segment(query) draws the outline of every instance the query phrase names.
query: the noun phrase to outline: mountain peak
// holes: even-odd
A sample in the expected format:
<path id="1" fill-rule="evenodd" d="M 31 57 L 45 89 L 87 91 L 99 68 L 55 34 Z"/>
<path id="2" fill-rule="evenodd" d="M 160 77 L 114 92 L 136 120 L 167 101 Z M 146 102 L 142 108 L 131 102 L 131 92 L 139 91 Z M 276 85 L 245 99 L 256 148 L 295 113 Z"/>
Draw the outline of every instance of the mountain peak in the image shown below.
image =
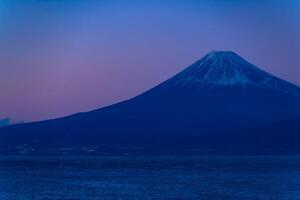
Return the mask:
<path id="1" fill-rule="evenodd" d="M 290 93 L 294 95 L 299 96 L 299 87 L 278 78 L 264 71 L 252 64 L 247 61 L 233 51 L 212 51 L 190 66 L 172 78 L 167 81 L 168 87 L 193 88 L 201 89 L 202 88 L 227 87 L 236 86 L 241 87 L 245 89 L 248 86 L 253 86 L 258 87 L 269 90 L 277 90 L 284 93 Z"/>
<path id="2" fill-rule="evenodd" d="M 202 58 L 204 59 L 211 60 L 209 61 L 215 64 L 210 66 L 213 67 L 218 67 L 215 69 L 219 69 L 220 70 L 225 68 L 229 69 L 229 68 L 234 70 L 237 68 L 241 68 L 241 67 L 245 68 L 249 68 L 259 70 L 259 68 L 251 64 L 244 59 L 236 53 L 232 51 L 212 51 Z"/>
<path id="3" fill-rule="evenodd" d="M 231 51 L 212 51 L 182 72 L 177 75 L 177 82 L 180 84 L 191 84 L 220 85 L 224 86 L 231 85 L 242 84 L 240 85 L 251 84 L 258 85 L 274 77 L 266 72 L 251 64 L 237 54 Z"/>
<path id="4" fill-rule="evenodd" d="M 239 57 L 235 52 L 231 51 L 222 51 L 215 50 L 211 51 L 211 52 L 206 55 L 208 55 L 216 57 L 235 57 L 235 56 Z"/>
<path id="5" fill-rule="evenodd" d="M 203 58 L 198 61 L 200 61 L 206 59 L 211 61 L 209 62 L 213 62 L 217 65 L 214 65 L 214 66 L 218 65 L 220 69 L 220 67 L 229 67 L 233 68 L 238 66 L 236 65 L 238 65 L 254 69 L 259 69 L 259 68 L 251 64 L 244 59 L 236 53 L 232 51 L 211 51 L 210 53 L 206 54 Z"/>

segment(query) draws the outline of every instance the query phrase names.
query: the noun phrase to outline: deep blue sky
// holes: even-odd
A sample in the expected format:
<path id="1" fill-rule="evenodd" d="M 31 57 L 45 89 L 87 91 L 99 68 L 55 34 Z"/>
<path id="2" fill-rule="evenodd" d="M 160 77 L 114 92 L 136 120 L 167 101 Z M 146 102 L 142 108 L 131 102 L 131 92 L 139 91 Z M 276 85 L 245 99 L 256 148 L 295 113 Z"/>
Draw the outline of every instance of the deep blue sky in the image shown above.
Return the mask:
<path id="1" fill-rule="evenodd" d="M 246 59 L 271 73 L 300 85 L 300 66 L 299 62 L 300 50 L 300 0 L 189 0 L 145 0 L 141 1 L 129 0 L 68 0 L 0 0 L 0 118 L 10 117 L 17 120 L 31 121 L 58 117 L 81 111 L 86 111 L 126 99 L 141 93 L 183 69 L 211 50 L 231 50 L 236 52 Z"/>

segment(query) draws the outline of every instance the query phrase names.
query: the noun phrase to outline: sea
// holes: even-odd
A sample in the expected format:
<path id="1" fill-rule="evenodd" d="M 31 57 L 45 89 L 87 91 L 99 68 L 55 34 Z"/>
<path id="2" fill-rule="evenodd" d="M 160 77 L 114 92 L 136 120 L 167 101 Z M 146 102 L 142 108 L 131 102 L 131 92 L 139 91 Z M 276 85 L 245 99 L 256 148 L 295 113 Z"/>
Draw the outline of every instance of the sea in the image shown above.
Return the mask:
<path id="1" fill-rule="evenodd" d="M 292 200 L 300 200 L 300 156 L 194 156 L 102 156 L 0 156 L 0 200 L 111 200 L 150 200 L 154 199 L 177 200 Z"/>

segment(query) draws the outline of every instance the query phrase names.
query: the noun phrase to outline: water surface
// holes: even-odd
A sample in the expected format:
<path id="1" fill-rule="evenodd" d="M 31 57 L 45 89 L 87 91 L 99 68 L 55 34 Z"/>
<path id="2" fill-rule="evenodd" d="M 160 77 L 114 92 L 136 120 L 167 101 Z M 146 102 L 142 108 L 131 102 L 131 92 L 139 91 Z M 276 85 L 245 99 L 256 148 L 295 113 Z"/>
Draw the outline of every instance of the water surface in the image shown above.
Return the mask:
<path id="1" fill-rule="evenodd" d="M 73 157 L 27 157 L 23 156 L 15 157 L 2 157 L 0 159 L 0 200 L 69 200 L 132 199 L 169 199 L 232 200 L 236 199 L 251 200 L 300 200 L 300 157 L 200 157 Z"/>

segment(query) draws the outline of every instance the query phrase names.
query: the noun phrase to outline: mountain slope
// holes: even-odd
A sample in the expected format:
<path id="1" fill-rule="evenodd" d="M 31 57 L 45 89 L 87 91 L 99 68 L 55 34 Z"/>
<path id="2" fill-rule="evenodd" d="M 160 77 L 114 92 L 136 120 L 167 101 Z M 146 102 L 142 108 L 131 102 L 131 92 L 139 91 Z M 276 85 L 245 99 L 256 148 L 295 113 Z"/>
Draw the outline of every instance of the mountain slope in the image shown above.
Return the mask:
<path id="1" fill-rule="evenodd" d="M 222 52 L 216 51 L 210 53 L 183 71 L 168 80 L 148 91 L 132 99 L 90 112 L 78 114 L 59 119 L 0 128 L 0 146 L 4 149 L 10 149 L 25 144 L 36 151 L 65 147 L 86 146 L 95 146 L 102 149 L 98 151 L 126 151 L 134 149 L 141 151 L 173 151 L 191 149 L 208 149 L 212 152 L 238 152 L 243 150 L 239 144 L 249 144 L 247 149 L 252 151 L 257 144 L 248 143 L 243 139 L 248 137 L 247 141 L 256 141 L 257 136 L 267 135 L 272 136 L 272 128 L 282 120 L 296 119 L 300 114 L 300 88 L 263 71 L 249 63 L 233 52 Z M 267 139 L 260 144 L 270 144 L 271 137 Z M 294 128 L 289 130 L 289 135 L 299 130 Z M 254 130 L 250 134 L 246 134 L 248 130 Z M 277 134 L 287 135 L 283 131 Z"/>

